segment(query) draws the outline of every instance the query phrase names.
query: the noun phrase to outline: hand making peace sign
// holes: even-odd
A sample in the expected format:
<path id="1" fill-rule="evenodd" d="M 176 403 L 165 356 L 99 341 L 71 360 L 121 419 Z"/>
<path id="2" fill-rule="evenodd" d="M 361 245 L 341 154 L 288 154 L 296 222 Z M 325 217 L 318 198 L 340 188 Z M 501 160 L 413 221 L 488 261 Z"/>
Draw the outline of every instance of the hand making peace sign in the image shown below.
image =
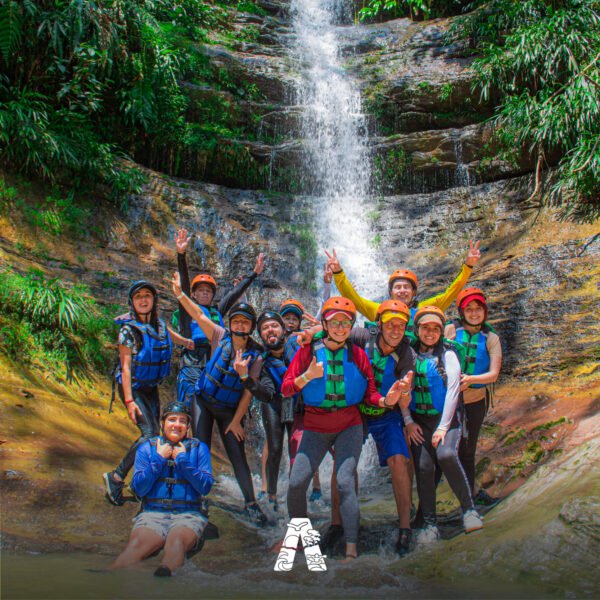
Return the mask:
<path id="1" fill-rule="evenodd" d="M 473 240 L 469 240 L 469 249 L 465 263 L 470 267 L 474 267 L 477 262 L 481 257 L 481 253 L 479 249 L 482 240 L 477 240 L 474 245 Z"/>

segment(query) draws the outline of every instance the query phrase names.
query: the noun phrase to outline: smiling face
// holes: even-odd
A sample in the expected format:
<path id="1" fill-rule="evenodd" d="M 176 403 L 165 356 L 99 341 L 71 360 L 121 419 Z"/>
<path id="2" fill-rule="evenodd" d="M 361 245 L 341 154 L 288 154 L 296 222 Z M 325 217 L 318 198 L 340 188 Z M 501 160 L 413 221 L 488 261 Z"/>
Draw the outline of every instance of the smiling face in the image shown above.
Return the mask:
<path id="1" fill-rule="evenodd" d="M 413 286 L 410 280 L 401 278 L 394 281 L 391 290 L 390 297 L 395 300 L 399 300 L 409 306 L 411 303 L 415 295 L 415 291 Z"/>
<path id="2" fill-rule="evenodd" d="M 165 416 L 163 424 L 163 432 L 166 439 L 170 442 L 176 444 L 181 441 L 186 437 L 190 421 L 188 417 L 184 414 L 172 413 Z"/>
<path id="3" fill-rule="evenodd" d="M 273 319 L 261 322 L 259 334 L 264 344 L 268 346 L 274 346 L 280 340 L 284 333 L 282 326 L 277 320 Z"/>
<path id="4" fill-rule="evenodd" d="M 346 341 L 350 335 L 353 323 L 352 316 L 343 312 L 336 312 L 332 315 L 330 313 L 326 316 L 323 325 L 324 330 L 332 340 L 340 344 Z"/>
<path id="5" fill-rule="evenodd" d="M 433 322 L 419 324 L 418 331 L 418 336 L 422 346 L 428 347 L 432 347 L 436 345 L 440 339 L 442 334 L 442 328 L 441 324 Z"/>
<path id="6" fill-rule="evenodd" d="M 400 318 L 393 318 L 381 325 L 381 329 L 384 341 L 390 346 L 395 347 L 401 343 L 405 333 L 407 322 Z"/>
<path id="7" fill-rule="evenodd" d="M 210 306 L 214 297 L 214 293 L 213 289 L 211 285 L 206 283 L 199 283 L 194 286 L 191 296 L 199 304 L 203 306 Z"/>
<path id="8" fill-rule="evenodd" d="M 471 301 L 463 308 L 463 312 L 464 316 L 466 322 L 471 325 L 478 326 L 483 324 L 485 319 L 486 313 L 484 306 L 479 302 L 475 301 Z"/>
<path id="9" fill-rule="evenodd" d="M 150 289 L 146 288 L 142 288 L 133 295 L 132 300 L 133 307 L 135 311 L 138 315 L 147 315 L 151 313 L 153 308 L 154 302 L 154 295 Z"/>
<path id="10" fill-rule="evenodd" d="M 246 334 L 250 334 L 252 327 L 252 321 L 249 319 L 241 315 L 236 315 L 231 318 L 229 323 L 231 331 L 237 333 Z"/>

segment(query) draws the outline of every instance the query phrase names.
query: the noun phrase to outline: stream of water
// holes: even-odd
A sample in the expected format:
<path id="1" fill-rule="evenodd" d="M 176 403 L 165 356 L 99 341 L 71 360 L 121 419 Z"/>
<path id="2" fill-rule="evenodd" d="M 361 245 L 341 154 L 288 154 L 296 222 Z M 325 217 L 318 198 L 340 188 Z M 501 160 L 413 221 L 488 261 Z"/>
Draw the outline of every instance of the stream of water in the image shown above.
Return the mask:
<path id="1" fill-rule="evenodd" d="M 303 107 L 302 118 L 302 129 L 305 151 L 305 169 L 314 183 L 315 228 L 320 249 L 319 262 L 324 255 L 322 249 L 336 248 L 342 264 L 359 291 L 367 297 L 379 296 L 385 276 L 375 238 L 369 223 L 374 214 L 375 204 L 371 194 L 371 158 L 368 147 L 366 119 L 362 111 L 360 91 L 344 70 L 342 64 L 339 30 L 339 23 L 344 19 L 349 3 L 344 0 L 291 0 L 291 11 L 294 34 L 291 52 L 300 73 L 296 91 L 296 104 Z"/>

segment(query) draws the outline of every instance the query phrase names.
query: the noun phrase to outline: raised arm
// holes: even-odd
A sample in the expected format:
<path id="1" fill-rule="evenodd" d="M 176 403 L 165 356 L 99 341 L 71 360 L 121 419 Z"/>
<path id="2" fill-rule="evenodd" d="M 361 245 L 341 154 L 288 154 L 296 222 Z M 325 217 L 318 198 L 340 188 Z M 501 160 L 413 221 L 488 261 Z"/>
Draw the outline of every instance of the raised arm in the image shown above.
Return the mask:
<path id="1" fill-rule="evenodd" d="M 244 294 L 253 281 L 261 274 L 264 268 L 264 254 L 260 253 L 256 261 L 253 272 L 247 277 L 243 279 L 230 291 L 222 298 L 218 305 L 218 308 L 222 315 L 225 315 L 239 300 Z"/>
<path id="2" fill-rule="evenodd" d="M 172 281 L 172 288 L 173 292 L 183 309 L 189 314 L 192 319 L 196 321 L 207 338 L 211 340 L 217 325 L 206 316 L 199 306 L 194 303 L 189 297 L 182 292 L 181 287 L 179 273 L 174 273 Z"/>
<path id="3" fill-rule="evenodd" d="M 368 300 L 358 295 L 351 283 L 346 276 L 342 268 L 334 248 L 331 254 L 326 251 L 329 261 L 329 265 L 332 271 L 335 283 L 338 290 L 341 295 L 351 300 L 355 305 L 358 311 L 366 317 L 369 321 L 374 321 L 376 317 L 376 313 L 379 303 Z"/>
<path id="4" fill-rule="evenodd" d="M 418 303 L 419 308 L 425 306 L 429 306 L 433 305 L 438 307 L 444 311 L 455 301 L 460 291 L 463 289 L 472 273 L 473 268 L 479 259 L 481 255 L 479 248 L 481 241 L 474 242 L 470 240 L 466 259 L 461 268 L 461 270 L 454 280 L 443 293 L 437 295 L 424 300 Z"/>

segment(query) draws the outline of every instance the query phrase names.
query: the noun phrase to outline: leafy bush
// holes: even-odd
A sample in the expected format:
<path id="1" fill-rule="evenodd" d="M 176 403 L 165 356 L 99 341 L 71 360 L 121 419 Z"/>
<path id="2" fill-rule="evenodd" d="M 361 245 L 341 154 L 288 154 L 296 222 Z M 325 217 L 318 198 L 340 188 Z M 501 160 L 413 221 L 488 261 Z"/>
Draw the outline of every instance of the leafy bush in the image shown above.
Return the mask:
<path id="1" fill-rule="evenodd" d="M 75 187 L 103 185 L 113 200 L 122 204 L 129 193 L 139 191 L 143 178 L 139 171 L 125 167 L 122 158 L 130 156 L 151 166 L 163 166 L 157 157 L 166 152 L 176 152 L 185 144 L 189 99 L 179 82 L 194 76 L 199 84 L 210 84 L 222 90 L 220 71 L 209 64 L 197 42 L 207 40 L 215 31 L 231 29 L 231 16 L 227 6 L 237 7 L 239 2 L 219 2 L 196 0 L 99 0 L 95 3 L 76 0 L 4 0 L 0 6 L 0 162 L 12 169 L 55 182 L 67 181 Z M 230 91 L 249 97 L 250 90 L 229 80 Z M 249 27 L 245 35 L 255 37 L 259 31 Z M 223 131 L 219 128 L 211 134 L 216 141 Z M 254 2 L 239 3 L 247 11 Z"/>
<path id="2" fill-rule="evenodd" d="M 524 151 L 536 166 L 536 184 L 533 196 L 540 196 L 545 203 L 559 207 L 562 218 L 590 222 L 600 217 L 600 19 L 597 0 L 493 0 L 481 8 L 458 20 L 452 32 L 453 39 L 467 40 L 471 48 L 481 54 L 473 65 L 476 76 L 476 86 L 485 100 L 492 99 L 497 107 L 493 123 L 499 152 L 515 157 Z M 546 170 L 549 174 L 545 190 L 543 174 Z"/>
<path id="3" fill-rule="evenodd" d="M 378 20 L 383 21 L 403 17 L 409 17 L 414 20 L 418 20 L 460 14 L 470 3 L 459 0 L 363 0 L 360 2 L 355 2 L 357 16 L 362 21 L 369 21 Z"/>
<path id="4" fill-rule="evenodd" d="M 46 279 L 41 271 L 33 270 L 26 275 L 21 275 L 9 269 L 0 271 L 0 329 L 3 339 L 1 351 L 10 357 L 25 364 L 38 360 L 48 369 L 56 371 L 60 365 L 64 365 L 67 379 L 71 379 L 75 376 L 90 376 L 95 373 L 108 371 L 111 356 L 110 339 L 112 320 L 105 309 L 99 309 L 93 300 L 87 294 L 87 289 L 80 284 L 68 289 L 57 279 Z"/>

